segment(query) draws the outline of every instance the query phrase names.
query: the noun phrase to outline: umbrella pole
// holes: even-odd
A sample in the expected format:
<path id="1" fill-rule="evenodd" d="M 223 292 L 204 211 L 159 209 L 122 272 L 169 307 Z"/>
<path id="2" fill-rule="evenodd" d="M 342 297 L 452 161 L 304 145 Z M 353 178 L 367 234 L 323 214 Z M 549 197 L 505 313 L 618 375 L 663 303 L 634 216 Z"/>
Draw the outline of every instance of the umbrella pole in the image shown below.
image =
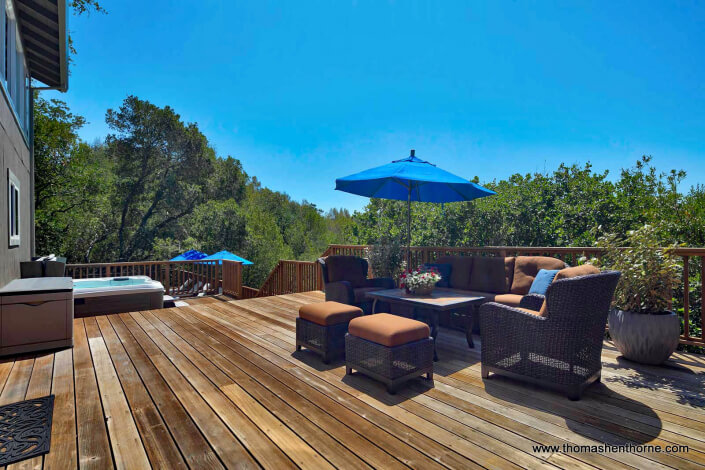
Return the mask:
<path id="1" fill-rule="evenodd" d="M 407 209 L 407 270 L 411 270 L 411 252 L 410 250 L 411 234 L 411 185 L 410 183 L 408 190 Z"/>

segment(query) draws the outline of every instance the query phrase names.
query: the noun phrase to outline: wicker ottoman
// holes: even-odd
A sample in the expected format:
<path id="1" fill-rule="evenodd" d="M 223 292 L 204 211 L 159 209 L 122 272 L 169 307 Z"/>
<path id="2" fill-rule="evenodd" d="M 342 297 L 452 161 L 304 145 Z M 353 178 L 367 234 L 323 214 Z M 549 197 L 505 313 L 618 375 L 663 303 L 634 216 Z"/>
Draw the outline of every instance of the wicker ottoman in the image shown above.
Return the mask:
<path id="1" fill-rule="evenodd" d="M 386 313 L 381 313 L 353 319 L 349 324 L 348 333 L 345 337 L 346 373 L 351 374 L 353 369 L 386 384 L 389 393 L 395 393 L 398 385 L 413 378 L 426 374 L 429 381 L 433 381 L 433 340 L 429 337 L 430 331 L 428 325 L 418 321 Z"/>
<path id="2" fill-rule="evenodd" d="M 357 307 L 336 302 L 328 301 L 326 302 L 305 305 L 300 307 L 299 316 L 296 320 L 296 351 L 301 350 L 302 346 L 318 353 L 322 356 L 324 362 L 328 363 L 332 360 L 345 355 L 345 338 L 350 320 L 362 315 L 363 311 Z"/>

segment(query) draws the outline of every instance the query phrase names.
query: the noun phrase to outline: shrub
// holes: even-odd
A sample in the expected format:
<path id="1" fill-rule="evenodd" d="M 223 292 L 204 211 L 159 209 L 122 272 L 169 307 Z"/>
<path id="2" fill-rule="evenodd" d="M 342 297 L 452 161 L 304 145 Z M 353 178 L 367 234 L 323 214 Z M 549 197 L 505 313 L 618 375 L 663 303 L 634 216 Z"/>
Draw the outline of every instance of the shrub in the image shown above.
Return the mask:
<path id="1" fill-rule="evenodd" d="M 394 279 L 398 279 L 404 267 L 405 249 L 399 239 L 389 236 L 382 236 L 378 242 L 370 247 L 367 254 L 370 265 L 375 277 L 386 277 Z"/>
<path id="2" fill-rule="evenodd" d="M 673 289 L 678 283 L 682 269 L 677 257 L 672 254 L 675 245 L 662 249 L 655 227 L 647 224 L 637 230 L 629 231 L 623 240 L 615 234 L 609 234 L 599 238 L 595 245 L 606 250 L 600 261 L 590 260 L 594 264 L 598 264 L 605 268 L 620 271 L 622 274 L 614 296 L 614 306 L 620 310 L 643 313 L 660 313 L 672 309 Z"/>

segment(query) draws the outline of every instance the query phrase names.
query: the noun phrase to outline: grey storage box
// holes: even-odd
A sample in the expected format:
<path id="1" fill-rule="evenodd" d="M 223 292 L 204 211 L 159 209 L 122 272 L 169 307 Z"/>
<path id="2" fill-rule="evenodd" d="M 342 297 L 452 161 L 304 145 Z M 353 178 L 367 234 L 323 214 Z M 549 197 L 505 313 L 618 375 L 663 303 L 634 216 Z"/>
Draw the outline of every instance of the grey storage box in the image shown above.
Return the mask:
<path id="1" fill-rule="evenodd" d="M 13 280 L 0 290 L 0 356 L 73 346 L 73 283 L 71 278 L 63 277 L 35 278 Z"/>

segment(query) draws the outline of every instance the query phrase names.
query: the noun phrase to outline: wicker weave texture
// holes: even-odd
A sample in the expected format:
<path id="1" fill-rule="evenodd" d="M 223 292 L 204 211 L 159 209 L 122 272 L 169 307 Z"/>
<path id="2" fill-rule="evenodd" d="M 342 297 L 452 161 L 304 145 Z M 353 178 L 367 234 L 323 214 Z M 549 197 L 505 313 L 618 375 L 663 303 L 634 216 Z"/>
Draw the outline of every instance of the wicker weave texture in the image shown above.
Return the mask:
<path id="1" fill-rule="evenodd" d="M 495 372 L 507 371 L 555 386 L 577 387 L 598 376 L 601 369 L 601 353 L 606 321 L 614 291 L 620 276 L 620 272 L 604 272 L 599 274 L 560 280 L 551 284 L 546 295 L 548 313 L 546 317 L 539 317 L 514 308 L 494 303 L 484 304 L 480 309 L 480 318 L 482 342 L 482 365 Z"/>
<path id="2" fill-rule="evenodd" d="M 426 371 L 433 368 L 433 341 L 429 338 L 394 347 L 388 347 L 348 334 L 345 337 L 345 350 L 347 367 L 363 371 L 370 371 L 391 380 L 417 372 Z"/>
<path id="3" fill-rule="evenodd" d="M 326 326 L 319 325 L 301 318 L 296 318 L 296 337 L 297 345 L 301 345 L 314 350 L 320 353 L 324 356 L 324 360 L 331 360 L 343 356 L 345 349 L 345 336 L 347 332 L 349 323 L 347 322 Z"/>

